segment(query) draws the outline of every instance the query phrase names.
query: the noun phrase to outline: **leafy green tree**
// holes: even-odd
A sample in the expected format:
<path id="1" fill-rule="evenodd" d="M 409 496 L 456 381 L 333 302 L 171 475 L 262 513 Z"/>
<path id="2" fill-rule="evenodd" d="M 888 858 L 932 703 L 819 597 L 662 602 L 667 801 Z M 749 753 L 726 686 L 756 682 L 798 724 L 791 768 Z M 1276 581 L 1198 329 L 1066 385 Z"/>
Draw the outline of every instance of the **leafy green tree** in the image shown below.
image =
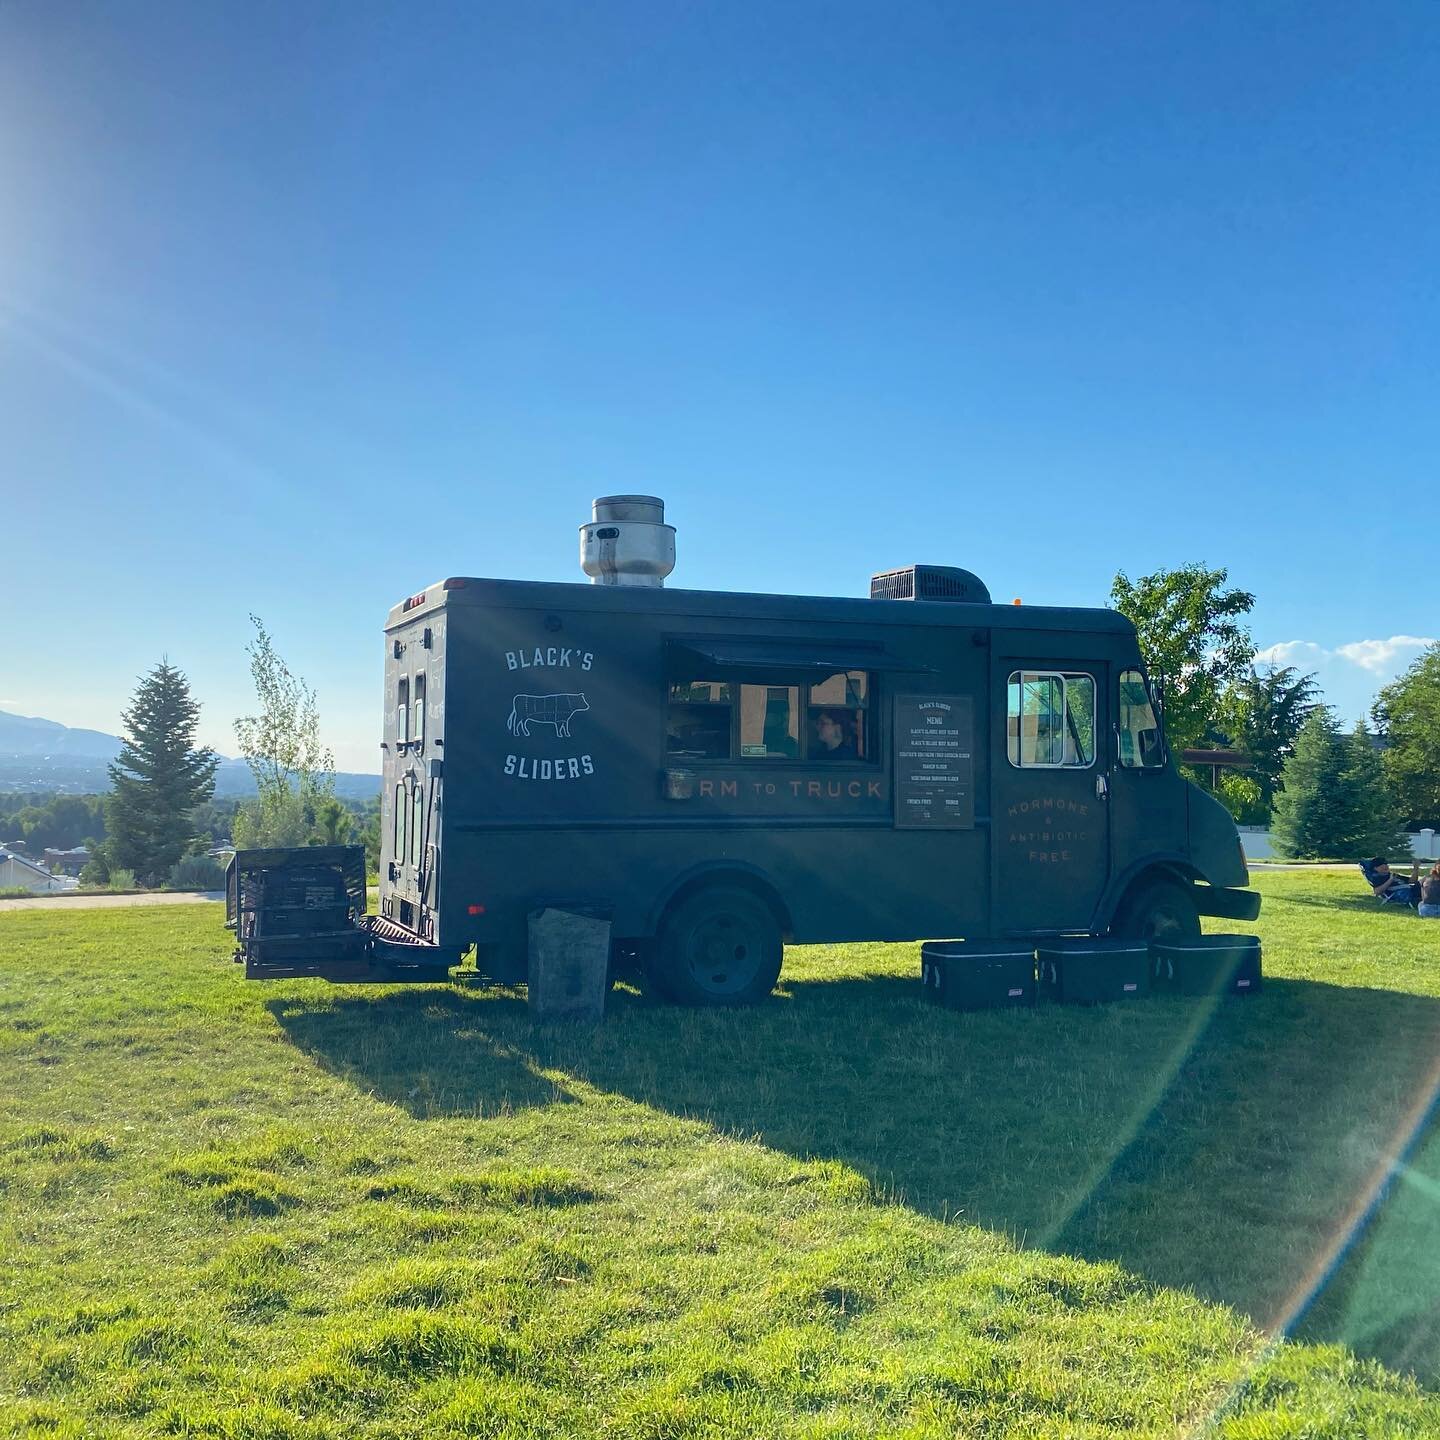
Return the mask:
<path id="1" fill-rule="evenodd" d="M 1440 641 L 1427 648 L 1400 677 L 1382 689 L 1372 710 L 1372 717 L 1387 743 L 1382 760 L 1405 821 L 1414 826 L 1440 826 Z"/>
<path id="2" fill-rule="evenodd" d="M 380 831 L 380 817 L 378 812 L 366 818 L 360 829 L 359 842 L 365 847 L 367 874 L 378 874 L 381 836 Z"/>
<path id="3" fill-rule="evenodd" d="M 108 840 L 93 848 L 90 858 L 81 870 L 78 878 L 82 886 L 88 887 L 109 885 L 111 866 Z"/>
<path id="4" fill-rule="evenodd" d="M 260 618 L 250 615 L 257 634 L 246 648 L 260 712 L 234 721 L 239 747 L 256 781 L 258 798 L 239 807 L 234 819 L 234 842 L 238 847 L 302 845 L 314 838 L 319 809 L 325 801 L 334 799 L 334 769 L 332 753 L 320 742 L 317 697 L 303 679 L 294 675 L 277 652 Z"/>
<path id="5" fill-rule="evenodd" d="M 1316 705 L 1311 711 L 1283 768 L 1283 787 L 1276 804 L 1271 838 L 1279 854 L 1295 858 L 1359 859 L 1371 854 L 1403 853 L 1409 848 L 1396 822 L 1394 803 L 1369 732 L 1361 725 L 1349 738 L 1342 733 L 1328 706 Z"/>
<path id="6" fill-rule="evenodd" d="M 111 869 L 130 869 L 146 885 L 160 883 L 188 847 L 192 832 L 191 811 L 211 797 L 218 760 L 211 748 L 195 746 L 200 707 L 192 697 L 184 674 L 163 659 L 138 685 L 129 708 L 123 714 L 122 750 L 109 767 L 112 790 L 106 805 Z"/>
<path id="7" fill-rule="evenodd" d="M 1264 800 L 1259 781 L 1246 771 L 1227 769 L 1221 772 L 1214 793 L 1230 811 L 1238 825 L 1261 825 L 1269 822 L 1272 807 Z"/>
<path id="8" fill-rule="evenodd" d="M 1245 620 L 1256 599 L 1249 591 L 1224 588 L 1229 572 L 1192 564 L 1172 570 L 1161 570 L 1132 582 L 1123 571 L 1117 574 L 1110 590 L 1114 606 L 1136 625 L 1141 653 L 1151 673 L 1163 677 L 1165 692 L 1165 726 L 1170 747 L 1176 752 L 1198 745 L 1207 732 L 1221 724 L 1224 691 L 1243 676 L 1255 652 Z"/>

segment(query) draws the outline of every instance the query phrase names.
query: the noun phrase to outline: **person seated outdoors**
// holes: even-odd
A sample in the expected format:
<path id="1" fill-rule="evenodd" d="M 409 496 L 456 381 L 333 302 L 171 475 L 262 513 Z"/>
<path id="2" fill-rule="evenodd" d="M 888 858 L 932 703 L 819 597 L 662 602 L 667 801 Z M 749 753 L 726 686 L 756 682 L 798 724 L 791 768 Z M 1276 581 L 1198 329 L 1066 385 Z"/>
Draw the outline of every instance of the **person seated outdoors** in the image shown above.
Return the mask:
<path id="1" fill-rule="evenodd" d="M 1387 861 L 1384 857 L 1375 857 L 1370 860 L 1360 862 L 1360 867 L 1375 896 L 1383 903 L 1417 905 L 1421 897 L 1418 860 L 1414 862 L 1409 884 L 1392 874 Z"/>
<path id="2" fill-rule="evenodd" d="M 1421 918 L 1440 920 L 1440 862 L 1436 862 L 1422 882 L 1418 912 Z"/>
<path id="3" fill-rule="evenodd" d="M 848 725 L 848 716 L 844 710 L 823 709 L 815 717 L 813 723 L 813 734 L 809 758 L 823 762 L 855 761 L 860 757 L 854 736 Z"/>

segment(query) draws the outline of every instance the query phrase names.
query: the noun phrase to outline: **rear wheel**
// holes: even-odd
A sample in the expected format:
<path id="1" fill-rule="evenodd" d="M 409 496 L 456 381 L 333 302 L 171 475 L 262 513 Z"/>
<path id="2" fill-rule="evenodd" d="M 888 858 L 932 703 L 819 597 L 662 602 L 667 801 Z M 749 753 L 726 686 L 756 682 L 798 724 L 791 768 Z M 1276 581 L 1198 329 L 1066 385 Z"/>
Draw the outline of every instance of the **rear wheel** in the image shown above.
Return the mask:
<path id="1" fill-rule="evenodd" d="M 1120 938 L 1174 942 L 1198 937 L 1201 933 L 1199 913 L 1188 887 L 1174 881 L 1163 880 L 1146 883 L 1126 897 L 1112 924 L 1111 933 Z"/>
<path id="2" fill-rule="evenodd" d="M 783 944 L 780 926 L 773 912 L 761 897 L 741 886 L 711 885 L 684 898 L 670 910 L 663 923 L 653 959 L 652 974 L 664 994 L 679 1003 L 697 1005 L 744 1005 L 758 1002 L 772 991 L 782 966 Z"/>

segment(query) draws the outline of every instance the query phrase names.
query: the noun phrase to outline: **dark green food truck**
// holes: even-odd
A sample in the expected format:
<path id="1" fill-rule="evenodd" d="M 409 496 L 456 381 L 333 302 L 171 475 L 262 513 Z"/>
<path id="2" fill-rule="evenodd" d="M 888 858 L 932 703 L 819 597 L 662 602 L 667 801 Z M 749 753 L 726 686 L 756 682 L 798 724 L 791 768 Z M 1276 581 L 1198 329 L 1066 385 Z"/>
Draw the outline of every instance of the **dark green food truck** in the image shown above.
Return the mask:
<path id="1" fill-rule="evenodd" d="M 666 589 L 675 540 L 658 499 L 629 495 L 598 500 L 580 539 L 589 585 L 452 577 L 397 604 L 386 623 L 380 923 L 451 962 L 476 945 L 478 969 L 504 979 L 524 975 L 527 915 L 555 904 L 608 916 L 618 950 L 638 957 L 653 984 L 672 999 L 700 1004 L 750 1002 L 770 993 L 781 968 L 783 942 L 1197 934 L 1201 914 L 1253 920 L 1259 909 L 1230 814 L 1176 771 L 1131 622 L 1111 610 L 997 605 L 972 573 L 924 565 L 875 575 L 868 600 Z"/>

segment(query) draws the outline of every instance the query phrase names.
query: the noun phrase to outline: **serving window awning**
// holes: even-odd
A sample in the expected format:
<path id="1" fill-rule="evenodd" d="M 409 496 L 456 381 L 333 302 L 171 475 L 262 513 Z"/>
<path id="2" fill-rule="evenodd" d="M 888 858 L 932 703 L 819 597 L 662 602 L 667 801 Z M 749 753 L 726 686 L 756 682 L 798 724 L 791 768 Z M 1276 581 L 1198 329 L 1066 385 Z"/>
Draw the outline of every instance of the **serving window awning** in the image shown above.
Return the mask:
<path id="1" fill-rule="evenodd" d="M 705 637 L 670 640 L 666 655 L 672 672 L 683 669 L 692 673 L 749 672 L 769 677 L 787 675 L 803 679 L 854 670 L 876 672 L 929 673 L 929 668 L 890 655 L 881 647 L 869 647 L 852 642 L 796 639 L 773 641 L 748 637 Z"/>

